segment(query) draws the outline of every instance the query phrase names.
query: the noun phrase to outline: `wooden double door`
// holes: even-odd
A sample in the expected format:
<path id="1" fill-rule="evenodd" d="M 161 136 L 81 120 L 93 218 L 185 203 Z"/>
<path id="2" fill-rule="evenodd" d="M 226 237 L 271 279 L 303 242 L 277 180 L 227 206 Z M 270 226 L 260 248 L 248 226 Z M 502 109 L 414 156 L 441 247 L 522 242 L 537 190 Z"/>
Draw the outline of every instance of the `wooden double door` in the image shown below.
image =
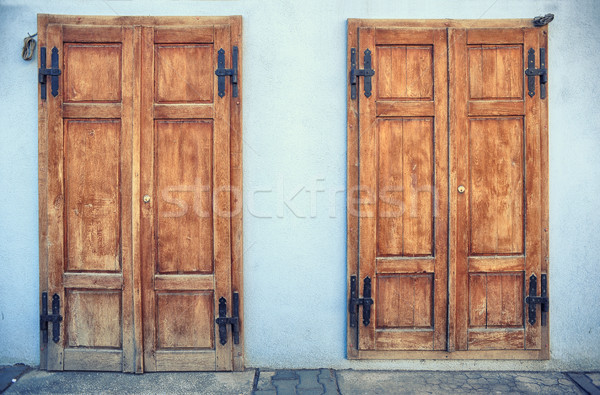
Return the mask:
<path id="1" fill-rule="evenodd" d="M 370 69 L 348 93 L 348 282 L 355 282 L 360 297 L 372 299 L 369 320 L 356 318 L 357 306 L 350 304 L 348 350 L 349 358 L 515 358 L 532 359 L 548 357 L 547 326 L 542 327 L 538 304 L 534 323 L 530 323 L 526 298 L 530 291 L 530 276 L 536 276 L 535 295 L 540 295 L 541 276 L 547 274 L 547 99 L 541 99 L 540 77 L 535 77 L 535 95 L 528 95 L 528 55 L 533 50 L 538 68 L 540 49 L 547 47 L 547 28 L 533 27 L 531 21 L 385 21 L 349 20 L 348 37 L 348 71 Z M 370 284 L 370 295 L 363 295 Z"/>
<path id="2" fill-rule="evenodd" d="M 42 366 L 50 370 L 104 370 L 134 372 L 180 370 L 229 370 L 243 368 L 243 337 L 234 345 L 231 325 L 227 325 L 227 335 L 222 339 L 215 321 L 224 297 L 227 317 L 231 317 L 234 293 L 241 297 L 241 86 L 241 61 L 237 67 L 237 91 L 234 96 L 231 77 L 224 77 L 221 85 L 215 71 L 219 66 L 219 50 L 224 51 L 222 68 L 232 68 L 232 53 L 241 49 L 241 17 L 194 18 L 106 17 L 86 17 L 39 15 L 39 46 L 46 49 L 48 68 L 56 51 L 60 70 L 56 93 L 48 75 L 46 98 L 39 101 L 40 209 L 40 289 L 52 300 L 57 294 L 62 320 L 56 340 L 50 323 L 48 344 L 42 343 Z"/>

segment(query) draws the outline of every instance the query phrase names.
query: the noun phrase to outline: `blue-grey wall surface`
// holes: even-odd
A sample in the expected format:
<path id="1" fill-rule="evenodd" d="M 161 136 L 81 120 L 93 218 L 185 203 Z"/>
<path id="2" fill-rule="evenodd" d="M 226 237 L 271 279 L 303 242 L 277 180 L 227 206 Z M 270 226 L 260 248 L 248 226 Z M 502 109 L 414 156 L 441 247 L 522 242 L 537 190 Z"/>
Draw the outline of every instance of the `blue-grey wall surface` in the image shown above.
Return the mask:
<path id="1" fill-rule="evenodd" d="M 26 0 L 0 0 L 0 364 L 17 363 L 39 364 L 38 282 L 37 107 L 36 59 L 28 63 L 20 58 L 24 36 L 35 33 L 37 13 L 96 15 L 243 15 L 244 102 L 243 106 L 245 355 L 247 367 L 321 367 L 367 369 L 552 369 L 585 370 L 600 369 L 600 113 L 598 103 L 600 96 L 600 2 L 591 0 L 420 0 L 282 0 L 225 0 L 221 1 L 181 0 Z M 355 361 L 346 360 L 346 225 L 345 216 L 346 150 L 346 18 L 444 19 L 529 18 L 551 12 L 556 15 L 549 34 L 550 178 L 550 321 L 551 359 L 547 361 Z"/>

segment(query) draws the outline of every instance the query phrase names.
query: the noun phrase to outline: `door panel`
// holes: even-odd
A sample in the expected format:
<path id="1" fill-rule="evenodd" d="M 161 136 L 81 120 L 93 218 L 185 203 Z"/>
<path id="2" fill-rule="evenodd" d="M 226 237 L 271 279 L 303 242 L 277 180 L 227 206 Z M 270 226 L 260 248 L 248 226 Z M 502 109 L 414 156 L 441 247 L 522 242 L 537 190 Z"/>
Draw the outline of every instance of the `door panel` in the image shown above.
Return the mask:
<path id="1" fill-rule="evenodd" d="M 373 89 L 378 95 L 367 98 L 359 86 L 360 203 L 359 275 L 361 285 L 366 277 L 372 278 L 374 290 L 372 317 L 368 326 L 359 325 L 358 342 L 360 350 L 437 350 L 446 348 L 446 305 L 447 291 L 446 242 L 447 229 L 445 212 L 447 205 L 447 92 L 447 67 L 445 62 L 433 62 L 434 57 L 446 53 L 446 32 L 442 29 L 432 29 L 428 31 L 409 29 L 359 29 L 359 58 L 362 66 L 363 55 L 368 48 L 373 54 Z"/>
<path id="2" fill-rule="evenodd" d="M 57 47 L 62 72 L 58 97 L 48 94 L 48 125 L 50 132 L 48 138 L 48 201 L 53 203 L 48 208 L 48 236 L 52 243 L 48 250 L 48 293 L 59 295 L 64 313 L 64 329 L 59 343 L 49 342 L 47 366 L 51 370 L 74 369 L 90 369 L 89 360 L 104 360 L 94 369 L 103 370 L 133 371 L 132 307 L 130 301 L 132 297 L 131 210 L 131 184 L 123 181 L 131 178 L 132 99 L 133 61 L 131 56 L 133 46 L 132 29 L 121 28 L 116 32 L 100 27 L 90 27 L 85 37 L 77 37 L 77 31 L 66 29 L 61 25 L 48 25 L 48 47 Z M 90 58 L 108 69 L 95 73 L 88 62 Z M 116 110 L 112 115 L 101 110 L 109 101 Z M 63 104 L 70 106 L 68 111 L 62 112 Z"/>
<path id="3" fill-rule="evenodd" d="M 450 29 L 451 56 L 451 108 L 456 114 L 450 130 L 456 136 L 457 146 L 454 155 L 456 162 L 457 185 L 464 185 L 465 192 L 456 196 L 457 205 L 456 314 L 456 350 L 520 350 L 540 348 L 539 318 L 534 326 L 526 322 L 524 311 L 527 280 L 532 273 L 540 278 L 540 164 L 539 144 L 540 138 L 538 98 L 533 99 L 526 96 L 523 88 L 525 81 L 524 67 L 527 50 L 532 47 L 538 53 L 537 30 L 521 29 L 500 39 L 497 31 Z M 495 110 L 498 102 L 506 103 Z"/>
<path id="4" fill-rule="evenodd" d="M 149 108 L 161 106 L 161 114 L 146 112 L 142 122 L 142 144 L 141 166 L 143 170 L 141 192 L 154 198 L 142 206 L 142 227 L 146 229 L 142 237 L 145 370 L 232 370 L 232 338 L 224 345 L 215 341 L 214 311 L 218 311 L 218 298 L 224 297 L 231 302 L 231 266 L 229 224 L 229 124 L 224 122 L 229 113 L 228 99 L 218 97 L 214 71 L 217 67 L 216 58 L 212 54 L 216 48 L 230 48 L 229 26 L 218 26 L 213 32 L 198 37 L 209 42 L 189 42 L 190 38 L 184 31 L 170 31 L 168 35 L 157 33 L 161 28 L 143 28 L 142 39 L 147 50 L 143 55 L 142 66 L 143 74 L 155 77 L 146 79 L 142 89 L 142 106 Z M 181 102 L 189 105 L 184 118 L 174 110 Z M 205 106 L 212 106 L 212 115 L 207 117 Z"/>
<path id="5" fill-rule="evenodd" d="M 58 49 L 61 71 L 58 97 L 50 94 L 40 102 L 40 291 L 60 295 L 62 321 L 60 342 L 50 342 L 42 354 L 42 366 L 51 370 L 167 371 L 235 370 L 243 369 L 243 343 L 234 345 L 229 324 L 226 344 L 220 343 L 215 322 L 220 297 L 227 299 L 227 316 L 231 316 L 233 292 L 241 293 L 241 156 L 240 97 L 233 98 L 229 77 L 224 97 L 217 96 L 217 50 L 224 48 L 227 68 L 231 68 L 232 45 L 240 46 L 240 17 L 183 18 L 125 17 L 81 17 L 41 15 L 39 19 L 40 46 L 47 46 L 48 64 L 53 46 Z"/>

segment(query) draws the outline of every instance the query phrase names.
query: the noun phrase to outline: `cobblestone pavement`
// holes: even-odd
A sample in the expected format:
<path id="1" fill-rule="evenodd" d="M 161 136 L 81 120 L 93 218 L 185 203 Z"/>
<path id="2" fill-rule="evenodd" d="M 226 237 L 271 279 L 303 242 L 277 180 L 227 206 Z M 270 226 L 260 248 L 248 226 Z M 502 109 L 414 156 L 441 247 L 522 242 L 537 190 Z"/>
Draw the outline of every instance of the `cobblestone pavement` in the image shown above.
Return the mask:
<path id="1" fill-rule="evenodd" d="M 439 372 L 375 371 L 364 371 L 319 369 L 321 370 L 298 370 L 256 371 L 253 395 L 290 395 L 351 394 L 587 394 L 600 395 L 600 373 L 520 372 Z"/>

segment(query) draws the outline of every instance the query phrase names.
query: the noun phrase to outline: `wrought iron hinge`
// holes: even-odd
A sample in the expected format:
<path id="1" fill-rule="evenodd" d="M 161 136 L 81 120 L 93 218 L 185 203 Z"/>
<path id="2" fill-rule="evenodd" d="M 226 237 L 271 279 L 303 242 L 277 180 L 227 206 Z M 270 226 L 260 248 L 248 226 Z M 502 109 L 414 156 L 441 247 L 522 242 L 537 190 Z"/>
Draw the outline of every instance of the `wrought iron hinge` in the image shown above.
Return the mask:
<path id="1" fill-rule="evenodd" d="M 51 92 L 54 97 L 58 96 L 59 82 L 59 76 L 61 73 L 59 66 L 58 49 L 55 47 L 52 48 L 51 61 L 51 68 L 49 69 L 46 68 L 46 47 L 40 47 L 40 66 L 38 76 L 38 80 L 41 85 L 41 99 L 46 101 L 46 88 L 47 76 L 51 76 Z"/>
<path id="2" fill-rule="evenodd" d="M 547 274 L 541 274 L 540 289 L 540 296 L 536 296 L 537 282 L 537 278 L 535 274 L 532 274 L 529 279 L 529 296 L 527 296 L 525 300 L 528 305 L 528 320 L 531 325 L 534 325 L 536 321 L 536 304 L 540 304 L 541 310 L 541 325 L 546 326 L 547 322 L 546 315 L 549 310 L 549 299 L 547 295 Z"/>
<path id="3" fill-rule="evenodd" d="M 357 98 L 357 76 L 364 76 L 364 93 L 367 98 L 371 96 L 372 85 L 371 82 L 371 77 L 376 73 L 371 67 L 371 52 L 368 48 L 364 52 L 364 69 L 357 69 L 356 48 L 351 48 L 351 68 L 350 73 L 351 95 L 351 99 L 353 100 Z"/>
<path id="4" fill-rule="evenodd" d="M 238 97 L 238 47 L 233 45 L 232 52 L 232 69 L 225 69 L 225 51 L 221 48 L 218 52 L 218 67 L 215 73 L 218 77 L 218 93 L 219 97 L 224 97 L 225 93 L 225 79 L 227 76 L 231 76 L 232 92 L 232 97 Z"/>
<path id="5" fill-rule="evenodd" d="M 535 68 L 535 50 L 531 47 L 528 52 L 528 67 L 525 71 L 525 73 L 528 77 L 528 93 L 531 98 L 535 95 L 535 77 L 540 75 L 540 95 L 541 99 L 546 99 L 546 84 L 548 81 L 548 74 L 546 66 L 546 48 L 540 48 L 540 68 L 538 69 Z"/>
<path id="6" fill-rule="evenodd" d="M 234 291 L 233 296 L 232 317 L 226 317 L 227 313 L 227 301 L 223 296 L 219 300 L 219 317 L 215 320 L 219 327 L 219 333 L 220 343 L 224 346 L 227 342 L 227 325 L 232 325 L 233 344 L 239 344 L 239 294 Z"/>
<path id="7" fill-rule="evenodd" d="M 48 343 L 48 321 L 53 323 L 52 331 L 53 339 L 54 343 L 58 343 L 60 339 L 60 322 L 64 319 L 60 314 L 60 299 L 59 295 L 55 293 L 52 298 L 52 314 L 48 314 L 48 295 L 45 291 L 42 294 L 42 313 L 40 316 L 40 328 L 42 332 L 42 340 L 44 344 Z"/>
<path id="8" fill-rule="evenodd" d="M 363 322 L 364 326 L 368 326 L 370 322 L 371 305 L 373 304 L 373 300 L 371 297 L 371 280 L 368 276 L 364 278 L 363 289 L 363 298 L 358 298 L 358 293 L 357 280 L 356 276 L 351 276 L 350 283 L 350 298 L 349 303 L 350 325 L 352 327 L 356 327 L 358 323 L 358 306 L 363 305 Z"/>

